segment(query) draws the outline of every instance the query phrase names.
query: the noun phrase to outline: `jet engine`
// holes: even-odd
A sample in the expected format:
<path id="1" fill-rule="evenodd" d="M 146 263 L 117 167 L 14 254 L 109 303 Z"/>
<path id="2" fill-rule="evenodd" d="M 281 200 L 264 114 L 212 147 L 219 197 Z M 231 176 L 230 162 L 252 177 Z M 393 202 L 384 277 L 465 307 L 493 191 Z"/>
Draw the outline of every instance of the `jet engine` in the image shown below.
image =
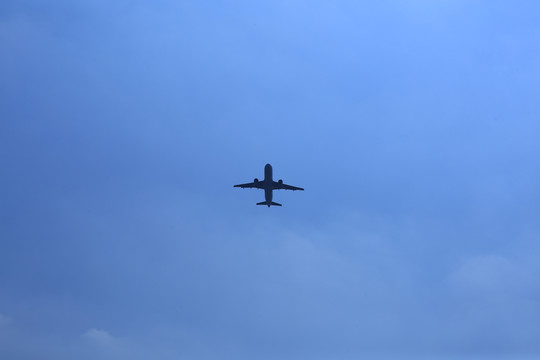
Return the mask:
<path id="1" fill-rule="evenodd" d="M 254 181 L 254 183 L 258 183 L 259 182 L 258 178 L 255 178 Z"/>
<path id="2" fill-rule="evenodd" d="M 279 182 L 278 183 L 281 185 L 283 184 L 283 180 L 281 179 L 277 181 Z"/>

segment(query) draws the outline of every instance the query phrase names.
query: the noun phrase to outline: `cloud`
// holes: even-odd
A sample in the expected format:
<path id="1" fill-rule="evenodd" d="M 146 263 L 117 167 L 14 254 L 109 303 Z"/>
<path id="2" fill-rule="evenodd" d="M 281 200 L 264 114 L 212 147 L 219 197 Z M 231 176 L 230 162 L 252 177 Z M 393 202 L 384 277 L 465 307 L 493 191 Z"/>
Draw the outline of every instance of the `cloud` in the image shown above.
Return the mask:
<path id="1" fill-rule="evenodd" d="M 79 343 L 77 350 L 83 352 L 87 358 L 118 359 L 136 359 L 141 354 L 134 349 L 133 345 L 130 341 L 113 336 L 107 330 L 92 328 L 81 335 L 82 343 Z"/>
<path id="2" fill-rule="evenodd" d="M 108 346 L 115 342 L 116 340 L 115 338 L 110 335 L 107 331 L 95 329 L 90 329 L 82 335 L 83 338 L 101 345 Z"/>
<path id="3" fill-rule="evenodd" d="M 6 326 L 7 325 L 11 322 L 10 318 L 0 313 L 0 327 Z"/>
<path id="4" fill-rule="evenodd" d="M 466 259 L 462 263 L 449 277 L 450 286 L 456 291 L 462 293 L 481 295 L 517 296 L 526 294 L 534 290 L 535 286 L 533 270 L 528 268 L 517 261 L 513 261 L 506 257 L 492 254 L 487 254 Z"/>
<path id="5" fill-rule="evenodd" d="M 447 302 L 443 305 L 447 316 L 445 327 L 451 332 L 450 337 L 454 348 L 471 353 L 496 354 L 537 354 L 540 350 L 536 335 L 540 330 L 540 312 L 538 308 L 538 286 L 535 266 L 519 259 L 495 254 L 485 254 L 464 259 L 449 276 L 447 283 Z"/>
<path id="6" fill-rule="evenodd" d="M 12 354 L 29 354 L 24 358 L 133 358 L 132 353 L 153 353 L 166 347 L 174 358 L 208 359 L 207 351 L 221 358 L 260 358 L 271 351 L 276 357 L 315 358 L 325 351 L 328 358 L 388 351 L 416 354 L 430 347 L 437 354 L 470 348 L 475 341 L 480 352 L 511 341 L 509 350 L 529 350 L 540 330 L 538 303 L 531 300 L 537 285 L 535 237 L 520 244 L 532 247 L 530 265 L 517 260 L 524 251 L 497 228 L 519 231 L 528 225 L 504 201 L 523 209 L 520 197 L 535 204 L 535 186 L 514 186 L 529 178 L 528 164 L 520 174 L 494 166 L 492 172 L 477 172 L 508 149 L 509 156 L 518 152 L 498 142 L 536 144 L 517 127 L 508 129 L 513 136 L 494 136 L 492 124 L 475 125 L 474 117 L 500 95 L 474 84 L 492 84 L 490 72 L 469 73 L 485 60 L 470 45 L 491 40 L 478 35 L 479 24 L 444 32 L 439 22 L 455 4 L 402 1 L 400 6 L 315 5 L 221 6 L 132 4 L 124 2 L 10 1 L 12 10 L 0 22 L 0 42 L 8 49 L 0 54 L 0 70 L 5 118 L 12 118 L 1 149 L 13 155 L 7 168 L 9 201 L 3 205 L 13 222 L 3 233 L 6 254 L 2 307 L 14 320 L 0 315 L 0 329 L 14 337 Z M 260 210 L 238 199 L 230 184 L 245 172 L 241 167 L 269 158 L 281 176 L 308 189 L 304 194 L 275 194 L 288 203 L 282 209 Z M 513 114 L 520 95 L 482 116 Z M 274 139 L 271 145 L 259 144 L 258 132 Z M 523 97 L 523 108 L 536 106 L 533 97 Z M 476 106 L 475 90 L 489 100 Z M 73 354 L 62 357 L 57 354 L 71 346 Z M 327 40 L 314 43 L 313 32 Z M 0 351 L 0 358 L 20 357 Z M 524 43 L 533 48 L 535 43 L 525 36 Z M 512 76 L 500 74 L 497 83 Z M 478 18 L 472 12 L 464 21 Z M 460 260 L 466 254 L 481 254 Z"/>

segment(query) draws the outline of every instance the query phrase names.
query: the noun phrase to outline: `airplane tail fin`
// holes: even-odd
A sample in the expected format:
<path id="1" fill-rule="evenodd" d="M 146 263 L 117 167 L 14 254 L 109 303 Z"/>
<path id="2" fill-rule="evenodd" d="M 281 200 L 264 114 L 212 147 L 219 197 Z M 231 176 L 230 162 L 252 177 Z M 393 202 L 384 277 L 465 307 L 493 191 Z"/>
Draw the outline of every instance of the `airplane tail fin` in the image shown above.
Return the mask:
<path id="1" fill-rule="evenodd" d="M 275 202 L 271 202 L 271 205 L 276 206 L 281 206 L 283 205 Z M 265 202 L 261 202 L 255 204 L 257 205 L 268 205 L 266 201 Z"/>

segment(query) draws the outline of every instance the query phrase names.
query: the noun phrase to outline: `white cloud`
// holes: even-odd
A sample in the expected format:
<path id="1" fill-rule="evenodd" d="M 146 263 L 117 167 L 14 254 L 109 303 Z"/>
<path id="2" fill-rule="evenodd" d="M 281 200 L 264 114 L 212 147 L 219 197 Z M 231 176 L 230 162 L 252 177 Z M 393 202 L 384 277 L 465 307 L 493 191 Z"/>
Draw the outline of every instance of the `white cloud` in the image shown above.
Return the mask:
<path id="1" fill-rule="evenodd" d="M 100 345 L 101 346 L 110 346 L 117 342 L 117 340 L 106 331 L 97 329 L 90 329 L 82 335 L 82 338 L 89 341 Z"/>
<path id="2" fill-rule="evenodd" d="M 100 329 L 92 328 L 81 335 L 81 339 L 87 345 L 83 347 L 85 355 L 89 358 L 114 359 L 114 360 L 123 359 L 133 359 L 137 358 L 136 354 L 134 353 L 133 344 L 131 344 L 125 339 L 119 338 L 112 335 L 107 331 Z"/>
<path id="3" fill-rule="evenodd" d="M 10 323 L 10 318 L 9 318 L 6 316 L 2 314 L 0 314 L 0 327 L 5 326 Z"/>
<path id="4" fill-rule="evenodd" d="M 534 275 L 518 262 L 512 261 L 502 256 L 489 254 L 478 256 L 465 260 L 457 270 L 451 275 L 449 280 L 452 287 L 456 290 L 468 293 L 485 294 L 522 294 L 530 289 L 534 284 Z"/>

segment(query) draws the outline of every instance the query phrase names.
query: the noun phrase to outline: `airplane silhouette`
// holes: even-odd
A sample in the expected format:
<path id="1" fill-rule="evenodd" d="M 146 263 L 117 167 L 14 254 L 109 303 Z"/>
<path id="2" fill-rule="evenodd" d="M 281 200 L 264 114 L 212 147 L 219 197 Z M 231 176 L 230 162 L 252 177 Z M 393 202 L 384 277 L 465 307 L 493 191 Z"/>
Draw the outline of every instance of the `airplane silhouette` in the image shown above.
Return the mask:
<path id="1" fill-rule="evenodd" d="M 265 201 L 257 203 L 256 205 L 266 205 L 269 207 L 272 205 L 277 206 L 281 206 L 283 205 L 272 201 L 273 194 L 273 190 L 278 190 L 280 189 L 297 191 L 295 190 L 305 190 L 302 188 L 288 185 L 283 183 L 283 180 L 273 181 L 272 176 L 272 167 L 270 164 L 266 164 L 264 170 L 264 175 L 265 177 L 263 181 L 260 181 L 255 177 L 254 182 L 250 183 L 234 185 L 234 187 L 247 188 L 251 188 L 264 189 L 265 193 Z"/>

